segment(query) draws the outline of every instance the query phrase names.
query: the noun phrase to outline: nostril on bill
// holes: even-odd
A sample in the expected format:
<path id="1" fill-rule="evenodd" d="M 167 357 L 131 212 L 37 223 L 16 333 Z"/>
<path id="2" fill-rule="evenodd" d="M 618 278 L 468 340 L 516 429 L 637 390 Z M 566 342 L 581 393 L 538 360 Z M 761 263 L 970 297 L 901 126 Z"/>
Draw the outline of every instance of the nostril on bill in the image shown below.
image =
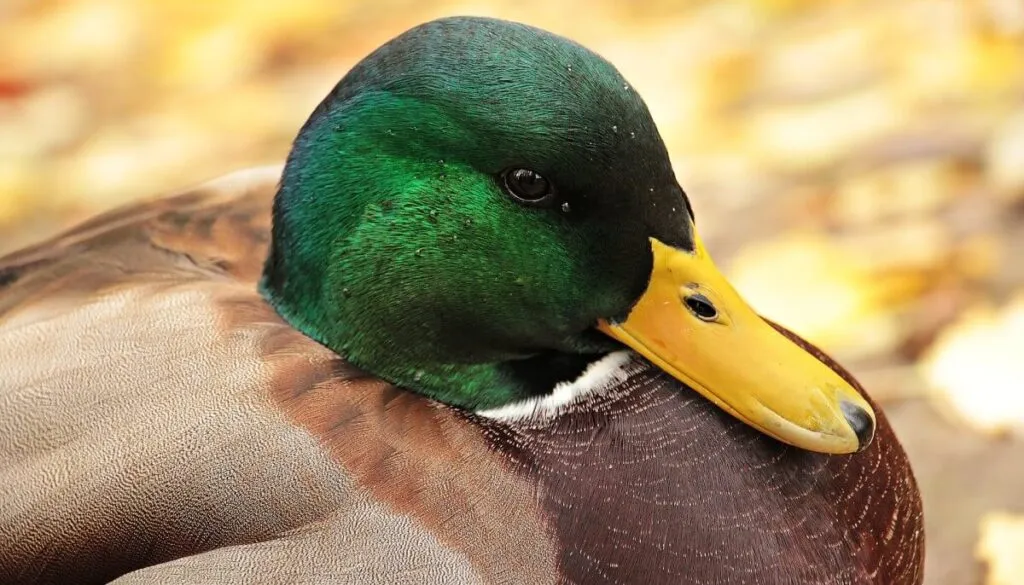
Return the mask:
<path id="1" fill-rule="evenodd" d="M 699 293 L 695 293 L 684 296 L 684 303 L 691 312 L 700 319 L 706 321 L 712 321 L 716 319 L 718 315 L 717 309 L 711 301 L 704 295 Z"/>

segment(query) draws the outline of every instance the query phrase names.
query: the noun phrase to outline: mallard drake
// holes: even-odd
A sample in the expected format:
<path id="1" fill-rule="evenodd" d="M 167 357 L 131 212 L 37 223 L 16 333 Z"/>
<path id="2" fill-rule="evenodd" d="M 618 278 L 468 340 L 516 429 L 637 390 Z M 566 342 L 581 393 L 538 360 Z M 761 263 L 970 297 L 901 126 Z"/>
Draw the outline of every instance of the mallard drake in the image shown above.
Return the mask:
<path id="1" fill-rule="evenodd" d="M 7 583 L 588 583 L 913 584 L 922 581 L 923 537 L 920 498 L 908 462 L 890 427 L 849 374 L 811 345 L 751 311 L 714 267 L 694 228 L 692 209 L 670 166 L 668 154 L 643 101 L 610 63 L 571 41 L 524 25 L 482 18 L 447 18 L 416 27 L 379 48 L 346 75 L 301 128 L 285 166 L 241 172 L 171 197 L 130 205 L 0 261 L 0 581 Z"/>

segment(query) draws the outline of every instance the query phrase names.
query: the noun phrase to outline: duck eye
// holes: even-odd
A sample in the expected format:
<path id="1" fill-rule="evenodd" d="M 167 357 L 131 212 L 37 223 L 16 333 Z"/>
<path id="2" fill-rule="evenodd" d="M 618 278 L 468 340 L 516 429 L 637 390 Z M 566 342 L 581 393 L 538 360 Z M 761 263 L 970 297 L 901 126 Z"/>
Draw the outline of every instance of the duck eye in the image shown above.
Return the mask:
<path id="1" fill-rule="evenodd" d="M 513 198 L 522 203 L 532 205 L 542 205 L 551 202 L 554 198 L 554 188 L 548 180 L 534 171 L 522 168 L 507 170 L 503 175 L 504 188 Z"/>

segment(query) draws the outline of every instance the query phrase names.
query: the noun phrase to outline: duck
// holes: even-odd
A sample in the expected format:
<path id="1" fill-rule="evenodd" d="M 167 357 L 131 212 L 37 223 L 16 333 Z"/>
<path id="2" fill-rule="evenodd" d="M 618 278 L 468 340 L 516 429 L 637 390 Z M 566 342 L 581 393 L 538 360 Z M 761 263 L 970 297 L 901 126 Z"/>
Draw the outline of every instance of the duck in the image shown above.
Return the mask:
<path id="1" fill-rule="evenodd" d="M 375 50 L 347 73 L 303 124 L 283 165 L 242 170 L 172 195 L 133 202 L 0 259 L 0 564 L 0 583 L 233 584 L 322 583 L 921 584 L 924 540 L 921 500 L 909 462 L 883 413 L 851 375 L 818 348 L 755 312 L 716 268 L 696 231 L 694 209 L 674 174 L 667 149 L 641 96 L 611 63 L 571 40 L 524 24 L 481 17 L 447 17 L 413 27 Z"/>

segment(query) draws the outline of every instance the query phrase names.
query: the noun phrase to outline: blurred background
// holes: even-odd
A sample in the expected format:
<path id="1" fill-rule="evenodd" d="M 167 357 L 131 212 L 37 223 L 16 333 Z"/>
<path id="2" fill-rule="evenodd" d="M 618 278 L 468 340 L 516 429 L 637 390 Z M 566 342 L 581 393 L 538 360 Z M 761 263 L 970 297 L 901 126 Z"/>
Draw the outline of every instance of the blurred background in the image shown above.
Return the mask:
<path id="1" fill-rule="evenodd" d="M 0 255 L 129 199 L 166 193 L 244 166 L 282 160 L 297 129 L 321 97 L 358 59 L 405 28 L 444 14 L 479 14 L 525 21 L 576 39 L 613 61 L 646 99 L 668 144 L 681 182 L 693 200 L 700 229 L 711 251 L 756 308 L 823 346 L 854 371 L 884 407 L 910 455 L 925 498 L 928 538 L 927 584 L 1024 584 L 1024 0 L 722 0 L 718 1 L 384 0 L 224 0 L 200 3 L 175 0 L 0 0 Z"/>

